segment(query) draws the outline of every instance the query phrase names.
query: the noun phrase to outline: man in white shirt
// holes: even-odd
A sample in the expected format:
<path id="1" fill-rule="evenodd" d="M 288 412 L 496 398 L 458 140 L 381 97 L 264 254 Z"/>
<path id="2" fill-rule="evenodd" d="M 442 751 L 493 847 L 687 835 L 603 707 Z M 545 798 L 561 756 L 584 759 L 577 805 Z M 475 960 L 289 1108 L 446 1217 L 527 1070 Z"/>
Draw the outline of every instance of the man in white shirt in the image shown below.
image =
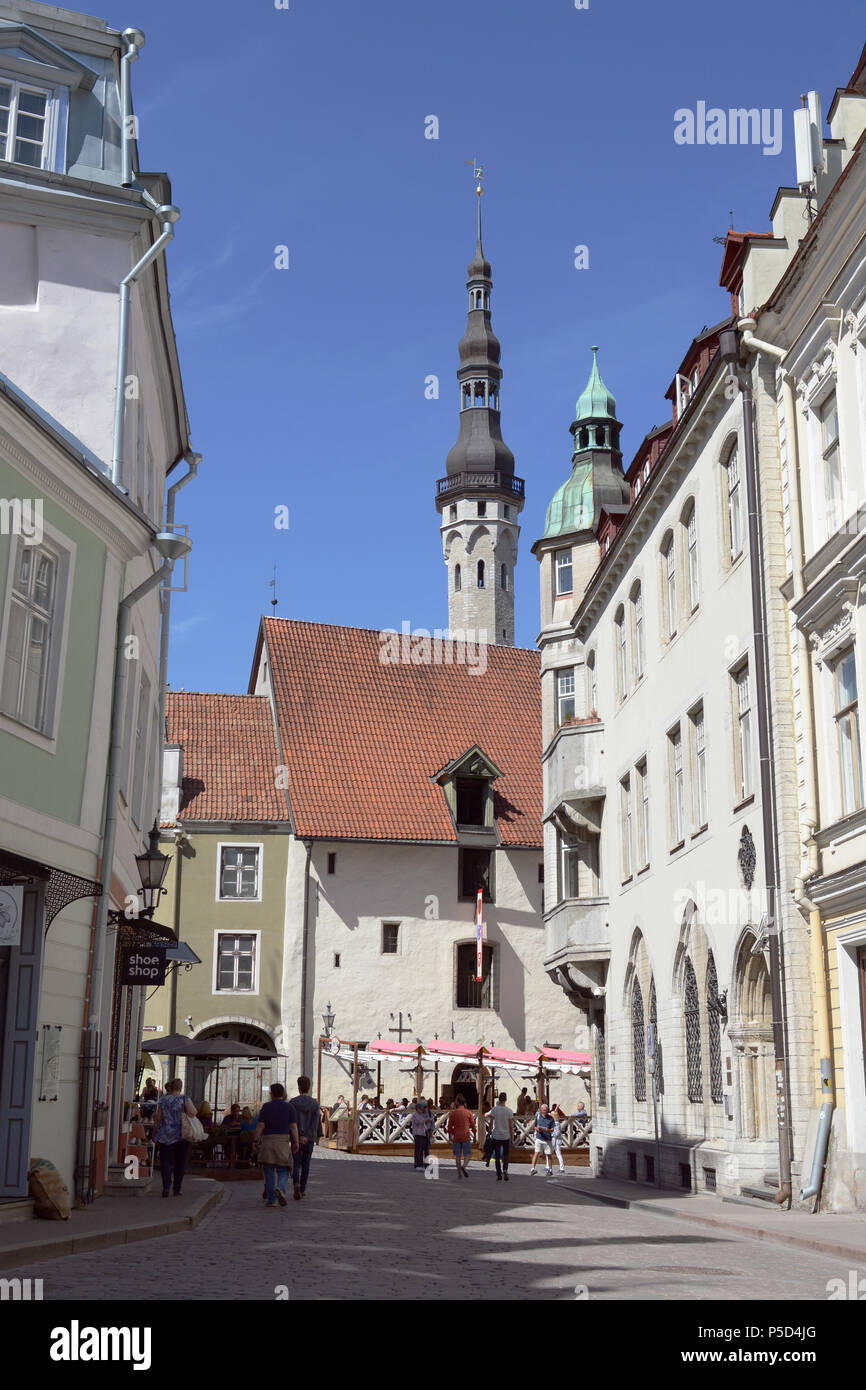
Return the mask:
<path id="1" fill-rule="evenodd" d="M 494 1148 L 497 1180 L 508 1180 L 508 1168 L 510 1149 L 513 1139 L 513 1112 L 506 1105 L 506 1092 L 500 1092 L 497 1103 L 492 1108 L 487 1117 L 490 1127 L 490 1135 Z"/>

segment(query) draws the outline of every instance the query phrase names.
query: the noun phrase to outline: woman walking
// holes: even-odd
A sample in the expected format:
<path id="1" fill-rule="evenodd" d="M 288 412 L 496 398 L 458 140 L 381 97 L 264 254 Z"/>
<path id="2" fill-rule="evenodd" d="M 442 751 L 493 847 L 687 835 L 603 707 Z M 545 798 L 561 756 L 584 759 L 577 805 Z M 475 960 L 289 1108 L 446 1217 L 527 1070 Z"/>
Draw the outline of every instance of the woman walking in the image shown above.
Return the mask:
<path id="1" fill-rule="evenodd" d="M 169 1197 L 173 1188 L 175 1196 L 180 1196 L 190 1144 L 182 1136 L 182 1118 L 184 1114 L 195 1118 L 196 1110 L 189 1098 L 182 1094 L 182 1080 L 176 1077 L 168 1084 L 166 1091 L 157 1108 L 154 1138 L 159 1145 L 159 1158 L 163 1189 L 162 1194 L 163 1198 Z"/>

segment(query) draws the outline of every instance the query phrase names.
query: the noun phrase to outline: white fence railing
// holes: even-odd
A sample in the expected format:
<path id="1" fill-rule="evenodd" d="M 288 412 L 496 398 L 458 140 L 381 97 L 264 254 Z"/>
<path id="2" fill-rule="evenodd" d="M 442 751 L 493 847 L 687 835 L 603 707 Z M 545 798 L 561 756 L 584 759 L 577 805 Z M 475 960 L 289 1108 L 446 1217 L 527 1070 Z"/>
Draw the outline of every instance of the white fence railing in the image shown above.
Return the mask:
<path id="1" fill-rule="evenodd" d="M 414 1141 L 411 1129 L 412 1111 L 359 1110 L 358 1115 L 358 1145 L 410 1144 Z M 573 1115 L 561 1120 L 562 1147 L 565 1152 L 588 1146 L 591 1122 L 587 1119 L 583 1124 Z M 534 1115 L 513 1118 L 513 1148 L 530 1149 L 534 1146 Z M 434 1112 L 434 1127 L 431 1139 L 432 1144 L 450 1144 L 447 1129 L 448 1110 Z"/>

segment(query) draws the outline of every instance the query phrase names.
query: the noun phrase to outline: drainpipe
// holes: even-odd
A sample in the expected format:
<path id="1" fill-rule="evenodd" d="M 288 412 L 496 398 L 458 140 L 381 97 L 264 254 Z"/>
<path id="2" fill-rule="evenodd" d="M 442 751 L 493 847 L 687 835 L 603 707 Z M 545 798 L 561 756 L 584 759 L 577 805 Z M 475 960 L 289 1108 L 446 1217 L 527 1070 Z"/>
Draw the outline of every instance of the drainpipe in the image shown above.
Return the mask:
<path id="1" fill-rule="evenodd" d="M 162 613 L 160 639 L 159 678 L 159 708 L 158 725 L 160 741 L 160 787 L 162 780 L 161 751 L 166 735 L 165 729 L 167 686 L 167 672 L 170 629 L 171 587 L 166 585 L 162 595 Z M 168 489 L 166 505 L 165 530 L 171 532 L 174 522 L 176 493 L 196 477 L 202 455 L 188 450 L 184 455 L 184 460 L 188 465 L 189 471 Z"/>
<path id="2" fill-rule="evenodd" d="M 300 1065 L 302 1074 L 306 1074 L 306 1040 L 307 979 L 309 930 L 308 925 L 310 886 L 310 870 L 313 840 L 304 840 L 306 850 L 302 942 L 302 962 L 300 1020 Z"/>
<path id="3" fill-rule="evenodd" d="M 121 36 L 127 45 L 126 51 L 122 54 L 120 62 L 121 143 L 122 171 L 121 184 L 125 187 L 133 186 L 134 179 L 132 168 L 132 152 L 133 136 L 131 128 L 132 109 L 131 104 L 131 81 L 130 66 L 139 58 L 139 50 L 145 45 L 145 36 L 142 31 L 134 28 L 126 28 Z"/>
<path id="4" fill-rule="evenodd" d="M 779 870 L 776 835 L 777 815 L 772 764 L 771 718 L 768 693 L 768 661 L 766 623 L 766 602 L 759 504 L 753 392 L 750 375 L 739 364 L 739 338 L 734 328 L 720 334 L 720 354 L 736 376 L 741 393 L 748 506 L 749 556 L 760 773 L 763 852 L 768 912 L 771 1002 L 772 1006 L 780 1176 L 780 1187 L 775 1200 L 790 1207 L 792 1197 L 790 1107 L 787 1067 L 787 1045 L 779 922 L 777 907 Z M 773 348 L 773 356 L 782 351 Z"/>
<path id="5" fill-rule="evenodd" d="M 795 878 L 793 897 L 798 907 L 809 913 L 811 971 L 814 992 L 821 1107 L 809 1183 L 799 1191 L 800 1202 L 814 1197 L 813 1213 L 817 1211 L 836 1100 L 832 1057 L 830 1004 L 820 909 L 805 895 L 804 876 Z M 813 835 L 818 822 L 818 784 L 815 740 L 810 735 L 815 726 L 811 659 L 804 632 L 797 626 L 795 630 L 800 678 L 800 696 L 804 724 L 809 733 L 810 748 L 805 763 L 805 793 L 804 822 L 809 834 L 804 841 L 809 875 L 819 872 L 818 849 Z M 790 374 L 782 373 L 783 407 L 789 458 L 789 500 L 791 515 L 793 598 L 795 603 L 803 595 L 805 587 L 803 573 L 805 546 L 803 526 L 802 485 L 793 380 Z M 771 356 L 781 363 L 788 351 L 756 338 L 753 331 L 755 319 L 744 319 L 739 322 L 743 344 L 751 350 Z"/>
<path id="6" fill-rule="evenodd" d="M 170 579 L 175 559 L 189 550 L 191 544 L 187 538 L 160 531 L 153 542 L 163 558 L 164 564 L 119 603 L 111 715 L 111 737 L 101 851 L 101 876 L 103 891 L 97 903 L 90 971 L 90 1013 L 86 1027 L 85 1055 L 94 1056 L 94 1048 L 101 1050 L 99 1023 L 102 1006 L 104 948 L 111 891 L 111 882 L 117 832 L 117 803 L 123 742 L 123 718 L 125 671 L 124 650 L 132 607 L 161 582 Z M 88 1071 L 88 1092 L 83 1109 L 76 1168 L 80 1178 L 79 1196 L 85 1201 L 92 1201 L 91 1131 L 95 1106 L 101 1086 L 101 1057 L 97 1051 L 92 1071 Z"/>
<path id="7" fill-rule="evenodd" d="M 120 486 L 124 440 L 124 420 L 125 390 L 130 328 L 131 286 L 141 274 L 163 251 L 174 235 L 173 226 L 180 217 L 180 210 L 173 205 L 160 205 L 154 212 L 164 226 L 160 236 L 121 282 L 119 293 L 119 323 L 112 461 L 111 466 L 111 480 L 116 486 Z"/>

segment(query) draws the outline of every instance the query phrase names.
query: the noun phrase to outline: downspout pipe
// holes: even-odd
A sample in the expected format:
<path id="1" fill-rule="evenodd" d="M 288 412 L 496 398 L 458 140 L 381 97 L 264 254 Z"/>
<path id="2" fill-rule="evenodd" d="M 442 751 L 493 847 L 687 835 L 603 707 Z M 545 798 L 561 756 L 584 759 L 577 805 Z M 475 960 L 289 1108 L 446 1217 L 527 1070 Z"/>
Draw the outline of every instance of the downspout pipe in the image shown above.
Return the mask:
<path id="1" fill-rule="evenodd" d="M 299 1049 L 301 1073 L 306 1074 L 306 1033 L 307 990 L 309 925 L 310 871 L 313 840 L 304 841 L 306 852 L 303 915 L 302 946 L 302 959 Z"/>
<path id="2" fill-rule="evenodd" d="M 799 1193 L 801 1203 L 814 1197 L 813 1214 L 818 1208 L 836 1100 L 832 1060 L 830 1009 L 822 924 L 820 910 L 806 895 L 803 876 L 795 878 L 793 898 L 798 907 L 809 914 L 811 970 L 814 990 L 821 1106 L 809 1182 Z M 782 383 L 789 470 L 789 495 L 792 513 L 791 535 L 792 541 L 793 596 L 795 603 L 804 593 L 803 567 L 805 552 L 800 464 L 793 382 L 791 376 L 783 370 Z M 804 843 L 810 873 L 819 871 L 814 831 L 818 823 L 816 749 L 812 738 L 809 755 L 805 760 L 806 803 L 803 817 L 810 834 Z M 800 694 L 804 721 L 809 730 L 815 727 L 812 682 L 811 660 L 804 634 L 798 626 L 796 633 L 800 675 Z M 755 319 L 745 318 L 739 321 L 743 345 L 752 351 L 768 355 L 781 364 L 788 355 L 787 350 L 758 338 L 754 335 Z"/>
<path id="3" fill-rule="evenodd" d="M 80 1130 L 76 1171 L 80 1176 L 79 1198 L 87 1202 L 92 1200 L 91 1126 L 94 1122 L 94 1109 L 102 1083 L 101 1040 L 99 1026 L 102 1004 L 104 951 L 111 891 L 111 882 L 117 834 L 117 804 L 123 743 L 123 719 L 125 671 L 124 649 L 128 635 L 130 614 L 134 605 L 159 584 L 170 579 L 175 558 L 190 546 L 185 539 L 179 553 L 176 538 L 162 533 L 156 544 L 161 540 L 166 553 L 164 564 L 119 602 L 111 715 L 111 734 L 101 852 L 101 878 L 103 890 L 97 904 L 90 972 L 90 1014 L 87 1021 L 84 1053 L 94 1057 L 94 1066 L 88 1074 L 84 1121 Z"/>
<path id="4" fill-rule="evenodd" d="M 134 139 L 132 117 L 130 65 L 138 59 L 140 49 L 145 45 L 145 36 L 142 31 L 134 28 L 126 28 L 121 36 L 127 47 L 120 60 L 121 145 L 122 176 L 121 181 L 123 187 L 131 187 L 134 182 L 132 167 L 132 148 Z"/>
<path id="5" fill-rule="evenodd" d="M 776 836 L 777 821 L 772 763 L 770 713 L 767 668 L 766 600 L 762 559 L 763 554 L 759 511 L 754 404 L 750 374 L 739 364 L 740 344 L 736 330 L 727 329 L 720 336 L 720 354 L 736 376 L 741 396 L 747 488 L 750 580 L 760 772 L 763 854 L 768 913 L 770 973 L 780 1175 L 780 1188 L 776 1195 L 776 1203 L 790 1205 L 792 1196 L 790 1106 L 787 1067 L 787 1049 L 778 906 L 779 867 Z"/>
<path id="6" fill-rule="evenodd" d="M 119 321 L 112 459 L 110 474 L 112 482 L 120 487 L 124 441 L 125 391 L 129 345 L 131 309 L 131 287 L 143 272 L 164 250 L 174 235 L 173 226 L 179 219 L 181 214 L 176 206 L 167 204 L 158 206 L 155 213 L 163 225 L 161 234 L 145 254 L 122 281 L 119 290 Z"/>
<path id="7" fill-rule="evenodd" d="M 166 734 L 166 725 L 167 673 L 170 626 L 171 587 L 166 585 L 162 594 L 162 609 L 160 639 L 159 672 L 159 706 L 158 725 L 160 742 L 159 753 L 160 760 L 159 777 L 159 785 L 162 786 L 162 749 Z M 184 458 L 190 470 L 168 489 L 166 504 L 165 529 L 170 531 L 174 525 L 176 493 L 197 476 L 197 471 L 202 459 L 202 454 L 186 451 Z"/>

